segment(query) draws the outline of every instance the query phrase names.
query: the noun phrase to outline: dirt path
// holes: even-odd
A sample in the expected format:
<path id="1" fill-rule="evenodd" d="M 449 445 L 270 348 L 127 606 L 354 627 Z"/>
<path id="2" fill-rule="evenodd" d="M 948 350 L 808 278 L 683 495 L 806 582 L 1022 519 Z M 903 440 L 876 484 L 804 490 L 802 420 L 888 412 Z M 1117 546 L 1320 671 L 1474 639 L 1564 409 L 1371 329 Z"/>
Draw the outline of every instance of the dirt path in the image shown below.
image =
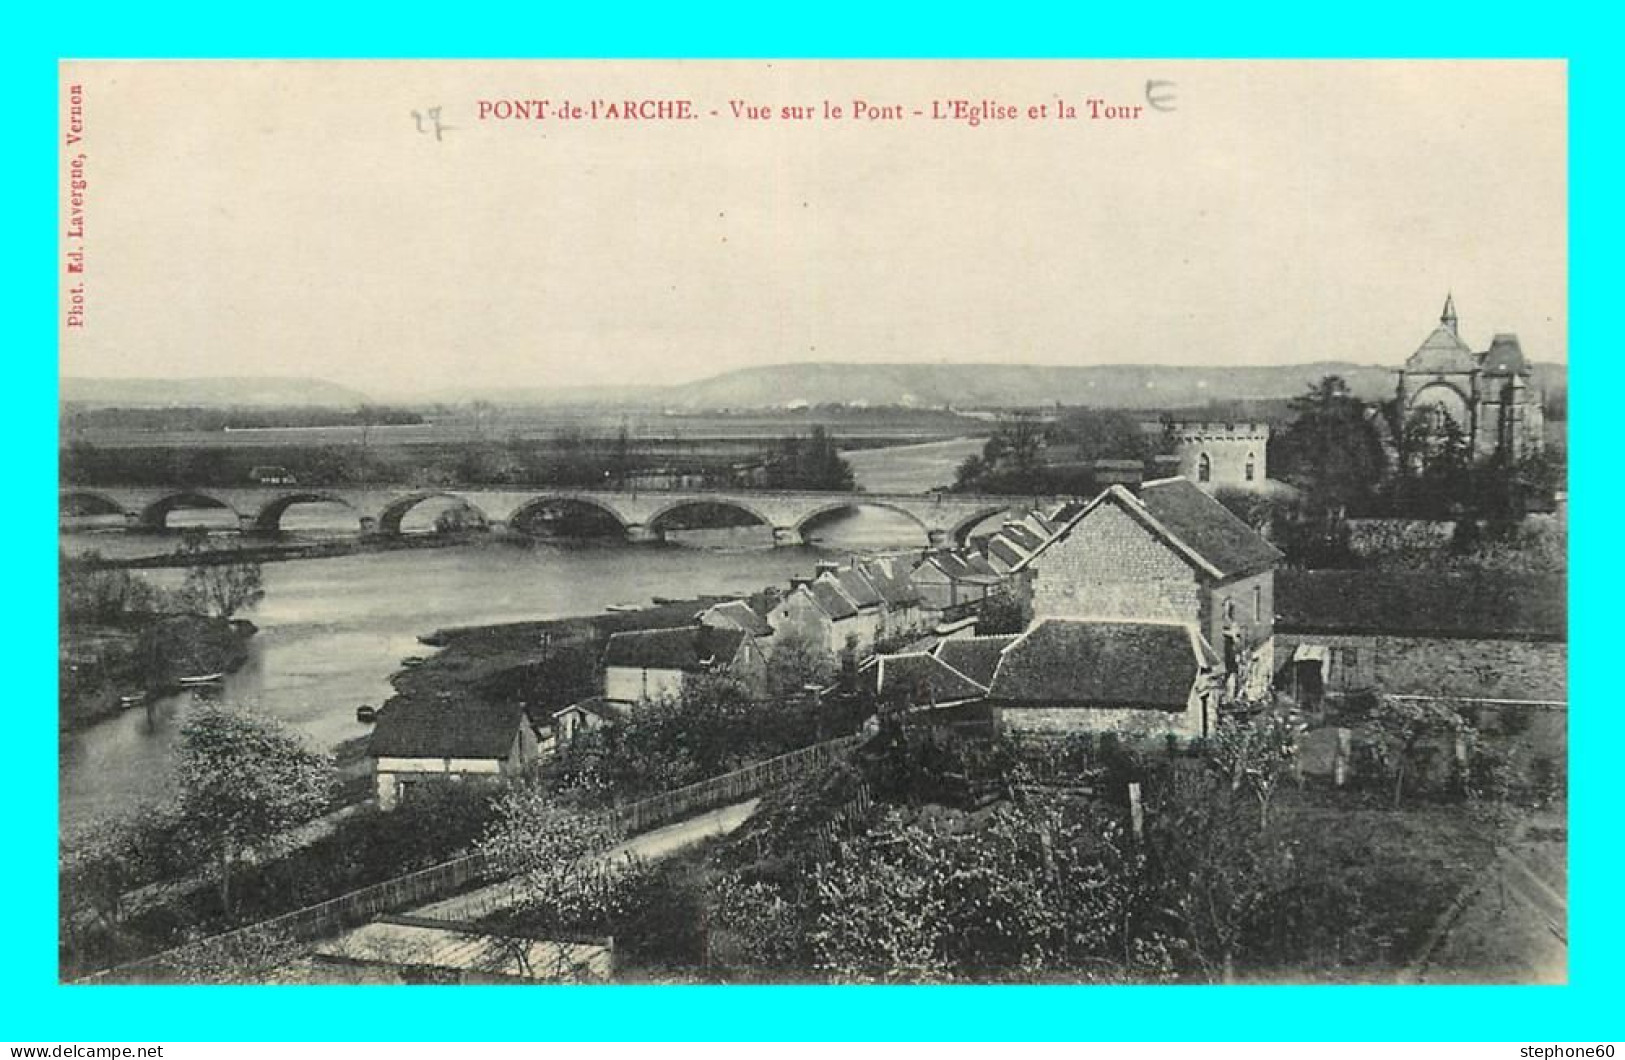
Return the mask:
<path id="1" fill-rule="evenodd" d="M 1481 874 L 1454 914 L 1447 917 L 1420 961 L 1413 967 L 1406 981 L 1445 984 L 1564 984 L 1567 980 L 1567 824 L 1561 816 L 1547 814 L 1524 821 L 1513 840 Z"/>
<path id="2" fill-rule="evenodd" d="M 614 861 L 632 855 L 646 861 L 659 860 L 706 838 L 730 833 L 740 827 L 755 809 L 759 800 L 753 799 L 705 813 L 637 836 L 619 845 L 602 856 L 607 860 Z M 408 915 L 435 919 L 470 921 L 504 910 L 519 901 L 519 892 L 514 881 L 508 880 L 489 885 L 478 890 L 406 911 Z"/>

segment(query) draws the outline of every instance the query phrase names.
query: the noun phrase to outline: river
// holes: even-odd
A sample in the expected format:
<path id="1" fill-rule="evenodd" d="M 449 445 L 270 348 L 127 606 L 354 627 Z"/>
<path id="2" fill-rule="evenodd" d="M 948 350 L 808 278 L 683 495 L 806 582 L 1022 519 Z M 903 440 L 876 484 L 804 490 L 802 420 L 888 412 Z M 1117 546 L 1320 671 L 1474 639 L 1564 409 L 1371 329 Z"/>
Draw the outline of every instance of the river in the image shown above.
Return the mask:
<path id="1" fill-rule="evenodd" d="M 884 510 L 862 508 L 817 527 L 814 546 L 774 549 L 767 530 L 697 537 L 728 539 L 729 547 L 631 546 L 616 544 L 523 544 L 495 540 L 467 546 L 370 553 L 265 564 L 265 598 L 248 616 L 258 627 L 246 665 L 223 681 L 222 699 L 258 708 L 287 721 L 318 746 L 330 747 L 368 732 L 354 717 L 358 704 L 379 704 L 391 694 L 389 679 L 405 656 L 429 652 L 416 638 L 442 627 L 587 615 L 617 604 L 649 604 L 651 598 L 749 592 L 809 571 L 827 554 L 924 544 L 922 532 L 911 521 Z M 169 792 L 171 752 L 192 695 L 166 698 L 60 738 L 60 816 L 65 827 L 160 798 Z M 951 481 L 954 465 L 977 445 L 959 441 L 849 454 L 861 484 L 870 490 L 925 489 Z M 74 553 L 95 549 L 108 555 L 133 556 L 174 550 L 173 535 L 86 528 L 61 534 L 62 547 Z M 314 540 L 350 532 L 343 513 L 314 505 L 292 509 L 286 523 L 293 538 Z M 162 587 L 175 588 L 182 579 L 179 569 L 140 572 Z M 404 526 L 421 530 L 433 521 L 426 504 Z M 209 513 L 188 514 L 197 522 L 209 523 Z"/>

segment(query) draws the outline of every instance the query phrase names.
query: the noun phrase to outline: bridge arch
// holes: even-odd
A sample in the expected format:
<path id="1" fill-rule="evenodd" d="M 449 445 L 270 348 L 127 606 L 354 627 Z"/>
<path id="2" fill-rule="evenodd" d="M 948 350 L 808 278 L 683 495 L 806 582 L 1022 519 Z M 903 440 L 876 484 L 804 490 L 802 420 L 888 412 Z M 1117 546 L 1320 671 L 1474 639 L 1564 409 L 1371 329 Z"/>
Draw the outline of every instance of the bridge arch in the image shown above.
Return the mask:
<path id="1" fill-rule="evenodd" d="M 658 533 L 661 520 L 679 510 L 686 508 L 714 507 L 728 509 L 745 514 L 769 529 L 773 528 L 774 522 L 757 508 L 736 499 L 709 498 L 700 496 L 675 501 L 662 507 L 650 514 L 644 524 L 649 531 Z"/>
<path id="2" fill-rule="evenodd" d="M 792 527 L 794 533 L 804 539 L 806 530 L 811 525 L 840 511 L 858 511 L 864 508 L 872 508 L 885 510 L 904 517 L 918 526 L 924 536 L 929 540 L 932 527 L 915 512 L 906 507 L 885 501 L 865 499 L 862 495 L 853 495 L 830 503 L 817 506 L 797 519 Z"/>
<path id="3" fill-rule="evenodd" d="M 240 513 L 233 506 L 206 492 L 198 490 L 181 490 L 156 499 L 141 510 L 139 522 L 144 527 L 163 529 L 167 524 L 168 516 L 177 509 L 223 509 L 240 518 Z"/>
<path id="4" fill-rule="evenodd" d="M 92 489 L 70 489 L 59 491 L 59 517 L 64 516 L 70 517 L 119 514 L 124 512 L 124 506 L 106 494 Z"/>
<path id="5" fill-rule="evenodd" d="M 966 542 L 972 530 L 984 521 L 997 515 L 1010 513 L 1012 509 L 1010 504 L 991 506 L 956 521 L 948 528 L 949 536 L 955 544 L 962 545 Z"/>
<path id="6" fill-rule="evenodd" d="M 486 513 L 461 493 L 448 490 L 427 490 L 412 493 L 394 500 L 384 508 L 378 517 L 377 531 L 380 535 L 393 537 L 401 535 L 401 522 L 411 509 L 428 500 L 439 498 L 450 499 L 476 512 L 483 518 L 488 518 Z"/>
<path id="7" fill-rule="evenodd" d="M 594 510 L 607 516 L 625 535 L 631 524 L 621 513 L 601 499 L 567 492 L 560 492 L 533 497 L 514 508 L 508 519 L 509 529 L 526 534 L 525 523 L 533 514 L 549 506 L 570 505 Z"/>
<path id="8" fill-rule="evenodd" d="M 292 506 L 304 503 L 331 503 L 341 505 L 356 515 L 359 525 L 361 514 L 350 501 L 337 494 L 323 491 L 297 491 L 278 496 L 262 505 L 254 519 L 254 530 L 261 533 L 273 533 L 280 530 L 281 519 Z"/>

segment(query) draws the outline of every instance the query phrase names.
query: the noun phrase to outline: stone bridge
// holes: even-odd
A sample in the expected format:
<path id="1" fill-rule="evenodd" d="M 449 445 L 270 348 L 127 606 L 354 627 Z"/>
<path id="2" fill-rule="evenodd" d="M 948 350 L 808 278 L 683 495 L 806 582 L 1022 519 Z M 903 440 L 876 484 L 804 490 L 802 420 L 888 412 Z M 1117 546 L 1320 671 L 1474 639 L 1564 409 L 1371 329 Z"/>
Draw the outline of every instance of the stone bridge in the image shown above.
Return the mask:
<path id="1" fill-rule="evenodd" d="M 1050 498 L 949 494 L 910 494 L 681 489 L 620 491 L 532 488 L 425 488 L 373 486 L 288 486 L 224 487 L 154 487 L 62 488 L 59 495 L 60 509 L 124 514 L 128 527 L 143 529 L 162 529 L 170 513 L 179 509 L 224 508 L 236 514 L 243 533 L 276 533 L 283 515 L 296 504 L 333 502 L 354 511 L 361 535 L 400 535 L 402 518 L 416 505 L 438 497 L 459 501 L 478 511 L 492 525 L 522 529 L 528 515 L 543 509 L 580 506 L 598 510 L 616 521 L 630 541 L 660 541 L 672 514 L 704 504 L 734 509 L 773 529 L 775 544 L 800 545 L 806 527 L 836 512 L 867 507 L 896 512 L 916 522 L 934 546 L 962 542 L 975 525 L 1002 512 L 1018 513 L 1054 503 Z"/>

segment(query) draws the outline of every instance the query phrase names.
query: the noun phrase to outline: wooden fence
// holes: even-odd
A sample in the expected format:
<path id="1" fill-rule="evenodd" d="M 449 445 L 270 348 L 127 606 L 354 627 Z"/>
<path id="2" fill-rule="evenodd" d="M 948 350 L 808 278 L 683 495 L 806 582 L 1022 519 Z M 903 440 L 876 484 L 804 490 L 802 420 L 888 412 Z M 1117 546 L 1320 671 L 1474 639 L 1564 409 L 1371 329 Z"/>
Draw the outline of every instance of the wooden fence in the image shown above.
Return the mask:
<path id="1" fill-rule="evenodd" d="M 813 745 L 747 766 L 739 770 L 619 807 L 614 812 L 622 829 L 629 835 L 635 835 L 672 821 L 688 818 L 711 809 L 740 802 L 764 791 L 826 767 L 863 741 L 862 735 L 853 735 Z"/>
<path id="2" fill-rule="evenodd" d="M 500 874 L 496 865 L 485 854 L 476 852 L 348 893 L 344 895 L 76 980 L 83 984 L 163 980 L 168 969 L 185 964 L 189 955 L 215 949 L 228 950 L 234 943 L 254 938 L 301 941 L 330 935 L 378 917 L 456 894 L 473 884 L 491 881 Z M 738 802 L 827 766 L 863 741 L 859 734 L 811 745 L 716 777 L 615 808 L 611 812 L 628 835 L 633 835 L 722 806 Z"/>

